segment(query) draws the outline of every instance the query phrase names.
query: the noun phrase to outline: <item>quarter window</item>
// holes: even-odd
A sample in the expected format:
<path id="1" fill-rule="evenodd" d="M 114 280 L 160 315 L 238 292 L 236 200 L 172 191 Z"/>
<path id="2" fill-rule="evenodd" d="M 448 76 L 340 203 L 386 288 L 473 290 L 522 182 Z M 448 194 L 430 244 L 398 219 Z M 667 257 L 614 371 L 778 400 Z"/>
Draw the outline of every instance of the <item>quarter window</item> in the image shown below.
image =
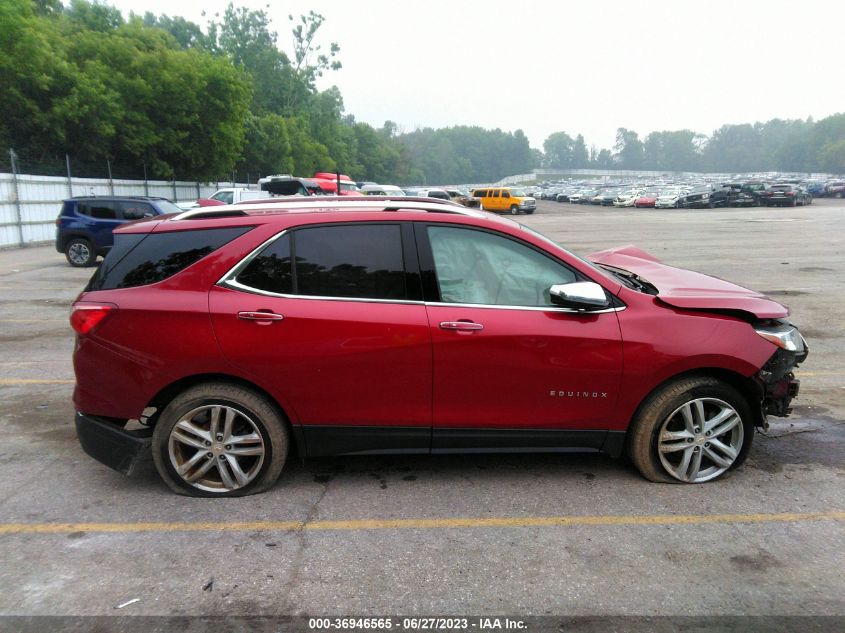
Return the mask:
<path id="1" fill-rule="evenodd" d="M 225 228 L 143 234 L 140 240 L 133 234 L 116 234 L 115 245 L 89 283 L 88 290 L 103 290 L 141 286 L 162 281 L 186 268 L 235 238 L 249 231 L 252 227 Z"/>
<path id="2" fill-rule="evenodd" d="M 435 266 L 441 301 L 447 303 L 455 303 L 541 307 L 553 307 L 549 293 L 551 285 L 569 283 L 579 279 L 576 272 L 553 259 L 515 240 L 483 231 L 453 227 L 429 226 L 427 230 Z"/>

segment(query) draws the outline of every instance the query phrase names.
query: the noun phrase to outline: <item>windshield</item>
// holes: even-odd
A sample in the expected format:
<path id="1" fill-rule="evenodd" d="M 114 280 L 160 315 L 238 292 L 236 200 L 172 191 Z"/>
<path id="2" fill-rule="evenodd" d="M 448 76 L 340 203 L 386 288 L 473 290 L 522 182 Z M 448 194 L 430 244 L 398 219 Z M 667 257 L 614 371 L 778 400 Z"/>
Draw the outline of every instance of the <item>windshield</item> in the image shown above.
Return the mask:
<path id="1" fill-rule="evenodd" d="M 517 197 L 526 197 L 527 194 L 521 189 L 515 189 L 515 188 L 509 190 L 512 196 Z"/>

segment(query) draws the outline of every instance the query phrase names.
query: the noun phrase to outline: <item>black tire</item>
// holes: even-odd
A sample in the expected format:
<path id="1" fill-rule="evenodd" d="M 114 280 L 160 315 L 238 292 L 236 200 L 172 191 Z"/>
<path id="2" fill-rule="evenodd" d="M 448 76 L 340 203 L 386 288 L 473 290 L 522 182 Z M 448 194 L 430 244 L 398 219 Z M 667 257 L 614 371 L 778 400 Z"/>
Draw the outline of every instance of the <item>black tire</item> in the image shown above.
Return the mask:
<path id="1" fill-rule="evenodd" d="M 511 205 L 510 210 L 510 214 L 513 215 L 518 215 L 519 213 L 519 207 L 516 205 Z"/>
<path id="2" fill-rule="evenodd" d="M 290 442 L 286 423 L 280 411 L 265 397 L 250 389 L 225 382 L 214 382 L 194 386 L 181 393 L 166 406 L 157 423 L 153 435 L 152 449 L 154 465 L 165 483 L 178 494 L 200 497 L 239 497 L 263 492 L 272 486 L 278 478 L 286 461 Z M 255 463 L 260 457 L 254 457 L 251 479 L 241 487 L 226 490 L 223 478 L 215 463 L 210 477 L 201 479 L 196 483 L 190 483 L 177 472 L 170 450 L 171 436 L 177 423 L 190 413 L 205 407 L 219 407 L 233 410 L 242 416 L 239 421 L 251 433 L 256 429 L 260 433 L 263 452 L 260 463 Z M 224 455 L 208 453 L 210 460 L 225 459 Z M 206 451 L 204 447 L 193 455 Z M 227 466 L 230 475 L 235 472 Z M 220 449 L 215 443 L 214 452 Z M 219 486 L 213 478 L 220 479 Z"/>
<path id="3" fill-rule="evenodd" d="M 626 449 L 630 459 L 645 478 L 653 482 L 674 483 L 687 483 L 675 477 L 664 467 L 658 454 L 659 435 L 662 427 L 669 417 L 686 403 L 703 398 L 721 401 L 731 406 L 739 416 L 742 429 L 741 445 L 733 462 L 725 471 L 713 476 L 709 481 L 717 479 L 742 464 L 746 458 L 751 446 L 754 432 L 751 409 L 746 399 L 730 385 L 711 377 L 690 377 L 668 383 L 650 395 L 641 405 L 635 416 L 628 433 Z"/>
<path id="4" fill-rule="evenodd" d="M 74 267 L 90 267 L 96 264 L 97 255 L 89 239 L 77 237 L 69 240 L 65 246 L 64 253 L 69 264 Z"/>

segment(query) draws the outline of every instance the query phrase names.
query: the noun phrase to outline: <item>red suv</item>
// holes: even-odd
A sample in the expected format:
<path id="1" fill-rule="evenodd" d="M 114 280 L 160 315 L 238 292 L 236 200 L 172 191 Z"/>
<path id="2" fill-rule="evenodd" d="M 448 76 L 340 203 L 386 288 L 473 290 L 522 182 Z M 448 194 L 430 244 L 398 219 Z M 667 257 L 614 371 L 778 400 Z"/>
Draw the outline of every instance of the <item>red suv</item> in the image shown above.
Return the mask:
<path id="1" fill-rule="evenodd" d="M 644 476 L 653 481 L 697 483 L 715 479 L 741 463 L 749 451 L 755 426 L 765 426 L 767 414 L 785 416 L 799 386 L 791 371 L 808 355 L 802 335 L 785 320 L 789 310 L 759 293 L 701 274 L 668 266 L 633 246 L 600 252 L 585 261 L 535 231 L 510 220 L 435 199 L 333 198 L 256 201 L 252 204 L 208 208 L 136 222 L 116 230 L 114 247 L 73 306 L 76 425 L 81 445 L 91 456 L 128 475 L 149 449 L 161 477 L 177 492 L 200 496 L 244 495 L 265 490 L 276 481 L 288 455 L 542 451 L 592 451 L 618 456 L 625 450 Z"/>

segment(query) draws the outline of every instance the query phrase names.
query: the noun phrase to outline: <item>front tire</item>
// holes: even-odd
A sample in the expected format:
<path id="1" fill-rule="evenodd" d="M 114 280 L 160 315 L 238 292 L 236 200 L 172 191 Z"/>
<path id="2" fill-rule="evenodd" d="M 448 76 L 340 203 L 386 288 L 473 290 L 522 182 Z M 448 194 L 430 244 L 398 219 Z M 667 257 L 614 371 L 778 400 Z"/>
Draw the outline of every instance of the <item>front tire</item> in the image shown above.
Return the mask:
<path id="1" fill-rule="evenodd" d="M 69 240 L 65 247 L 65 252 L 66 258 L 69 264 L 74 267 L 90 267 L 95 264 L 97 256 L 90 241 L 84 238 L 74 238 Z"/>
<path id="2" fill-rule="evenodd" d="M 154 430 L 152 450 L 154 463 L 161 477 L 170 488 L 179 494 L 201 497 L 225 497 L 244 496 L 265 491 L 275 483 L 285 463 L 289 445 L 289 436 L 283 416 L 268 399 L 252 390 L 225 382 L 216 382 L 194 386 L 180 394 L 165 407 Z"/>
<path id="3" fill-rule="evenodd" d="M 510 214 L 513 215 L 518 215 L 519 213 L 519 207 L 516 205 L 512 205 L 510 208 Z"/>
<path id="4" fill-rule="evenodd" d="M 629 432 L 627 451 L 630 458 L 644 477 L 654 482 L 677 483 L 701 483 L 719 478 L 742 463 L 750 450 L 753 436 L 752 414 L 748 402 L 730 385 L 710 377 L 694 377 L 678 380 L 664 386 L 647 398 L 637 413 Z"/>

